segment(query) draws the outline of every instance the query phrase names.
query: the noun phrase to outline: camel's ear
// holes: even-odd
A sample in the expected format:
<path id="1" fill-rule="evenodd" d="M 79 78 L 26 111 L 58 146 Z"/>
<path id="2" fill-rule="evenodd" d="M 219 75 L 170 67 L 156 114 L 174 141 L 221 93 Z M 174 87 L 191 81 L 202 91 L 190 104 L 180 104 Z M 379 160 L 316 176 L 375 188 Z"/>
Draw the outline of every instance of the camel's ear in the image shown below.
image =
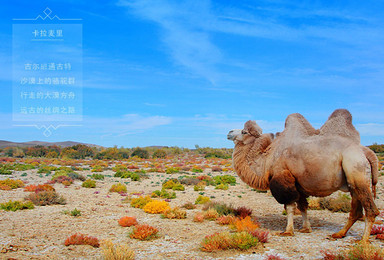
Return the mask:
<path id="1" fill-rule="evenodd" d="M 257 124 L 254 120 L 250 120 L 245 123 L 244 128 L 246 130 L 252 135 L 256 137 L 258 137 L 262 134 L 262 130 Z"/>

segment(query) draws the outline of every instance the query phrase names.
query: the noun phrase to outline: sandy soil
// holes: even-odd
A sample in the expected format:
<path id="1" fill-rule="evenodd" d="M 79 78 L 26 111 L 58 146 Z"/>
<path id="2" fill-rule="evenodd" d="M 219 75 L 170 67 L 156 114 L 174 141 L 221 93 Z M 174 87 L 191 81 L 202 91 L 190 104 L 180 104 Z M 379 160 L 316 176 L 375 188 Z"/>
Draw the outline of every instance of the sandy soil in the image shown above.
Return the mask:
<path id="1" fill-rule="evenodd" d="M 129 244 L 136 254 L 136 259 L 263 259 L 269 254 L 277 254 L 288 259 L 321 259 L 321 250 L 325 249 L 334 250 L 347 248 L 361 237 L 365 222 L 359 222 L 354 225 L 346 238 L 334 241 L 329 238 L 331 234 L 339 230 L 345 224 L 348 213 L 333 213 L 325 210 L 317 211 L 313 210 L 309 211 L 313 232 L 309 234 L 295 233 L 294 237 L 282 237 L 277 234 L 284 229 L 286 224 L 286 216 L 282 215 L 283 206 L 277 203 L 269 193 L 259 193 L 253 191 L 232 172 L 228 173 L 237 177 L 238 184 L 226 190 L 216 190 L 211 186 L 207 186 L 204 196 L 214 196 L 214 200 L 233 204 L 237 206 L 246 206 L 253 209 L 253 214 L 263 227 L 271 232 L 270 241 L 257 249 L 246 251 L 227 251 L 215 253 L 207 253 L 199 250 L 199 244 L 205 236 L 218 231 L 228 230 L 227 226 L 221 226 L 211 221 L 196 223 L 192 221 L 194 213 L 200 211 L 202 206 L 188 212 L 188 219 L 180 220 L 161 219 L 159 215 L 146 214 L 143 210 L 134 208 L 123 202 L 125 197 L 108 191 L 112 184 L 123 179 L 108 176 L 102 181 L 98 181 L 95 189 L 81 188 L 81 182 L 77 181 L 66 189 L 62 184 L 54 184 L 56 191 L 67 199 L 66 205 L 36 207 L 32 210 L 21 210 L 14 212 L 0 211 L 0 259 L 102 259 L 101 249 L 88 246 L 64 246 L 64 242 L 67 237 L 77 232 L 103 239 L 110 239 L 115 242 Z M 140 223 L 147 223 L 160 229 L 160 238 L 150 241 L 131 240 L 127 235 L 131 229 L 121 227 L 116 223 L 122 216 L 135 216 Z M 149 194 L 156 189 L 161 189 L 161 182 L 170 177 L 178 178 L 179 174 L 150 173 L 151 178 L 136 182 L 127 183 L 128 192 L 144 192 Z M 171 206 L 180 206 L 187 202 L 194 202 L 199 194 L 193 190 L 193 186 L 186 186 L 186 191 L 177 191 L 177 198 L 170 202 Z M 10 178 L 20 179 L 30 184 L 40 184 L 50 180 L 49 176 L 38 177 L 37 170 L 28 170 L 26 176 L 21 176 L 22 172 L 15 172 Z M 0 202 L 23 199 L 28 193 L 21 188 L 10 191 L 0 191 Z M 380 210 L 384 209 L 384 177 L 379 179 L 377 204 Z M 72 210 L 76 207 L 83 215 L 76 217 L 63 214 L 63 210 Z M 295 216 L 295 229 L 301 228 L 301 216 Z M 383 242 L 377 241 L 372 237 L 372 244 L 383 246 Z M 105 170 L 102 174 L 113 176 L 114 172 Z M 90 175 L 91 171 L 82 171 L 82 175 Z M 10 176 L 0 176 L 1 180 Z"/>

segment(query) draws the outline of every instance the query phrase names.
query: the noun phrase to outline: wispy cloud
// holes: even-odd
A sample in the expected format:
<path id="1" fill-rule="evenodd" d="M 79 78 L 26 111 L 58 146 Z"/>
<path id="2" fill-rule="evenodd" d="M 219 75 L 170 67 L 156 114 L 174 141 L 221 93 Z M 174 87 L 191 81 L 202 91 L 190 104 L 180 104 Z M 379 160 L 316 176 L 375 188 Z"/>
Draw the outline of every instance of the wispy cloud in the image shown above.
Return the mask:
<path id="1" fill-rule="evenodd" d="M 172 118 L 164 116 L 157 115 L 151 116 L 147 116 L 136 114 L 127 114 L 120 117 L 93 117 L 89 116 L 84 118 L 83 124 L 85 128 L 90 129 L 98 129 L 97 133 L 98 132 L 103 136 L 122 136 L 135 134 L 144 132 L 144 131 L 155 128 L 159 126 L 168 125 L 172 123 Z"/>

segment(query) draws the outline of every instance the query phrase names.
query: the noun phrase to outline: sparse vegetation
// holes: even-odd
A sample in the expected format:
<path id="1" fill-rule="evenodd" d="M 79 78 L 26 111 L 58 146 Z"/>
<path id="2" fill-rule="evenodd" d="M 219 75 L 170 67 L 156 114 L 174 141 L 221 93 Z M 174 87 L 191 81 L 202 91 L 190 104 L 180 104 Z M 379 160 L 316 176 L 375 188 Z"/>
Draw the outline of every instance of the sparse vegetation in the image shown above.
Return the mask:
<path id="1" fill-rule="evenodd" d="M 149 225 L 145 224 L 141 225 L 136 225 L 133 230 L 129 235 L 130 239 L 131 238 L 142 240 L 150 240 L 158 237 L 158 229 Z"/>
<path id="2" fill-rule="evenodd" d="M 10 201 L 4 203 L 0 203 L 0 209 L 7 211 L 14 211 L 26 209 L 32 209 L 34 208 L 34 204 L 30 201 L 14 201 L 10 200 Z"/>
<path id="3" fill-rule="evenodd" d="M 87 236 L 83 234 L 79 233 L 75 233 L 77 234 L 72 235 L 66 239 L 64 243 L 66 245 L 64 246 L 77 245 L 89 245 L 93 247 L 99 247 L 100 245 L 99 240 L 95 237 Z"/>
<path id="4" fill-rule="evenodd" d="M 107 240 L 102 243 L 101 248 L 102 248 L 103 256 L 105 260 L 133 260 L 135 256 L 134 251 L 131 250 L 127 245 L 123 244 L 114 244 L 111 240 Z"/>
<path id="5" fill-rule="evenodd" d="M 56 193 L 56 191 L 42 191 L 38 192 L 32 193 L 24 199 L 29 200 L 34 204 L 38 206 L 54 205 L 57 204 L 62 205 L 66 204 L 66 201 L 64 197 Z"/>
<path id="6" fill-rule="evenodd" d="M 123 192 L 127 192 L 127 188 L 126 185 L 125 185 L 121 183 L 116 183 L 118 184 L 113 184 L 109 190 L 111 192 L 115 192 L 119 193 Z"/>

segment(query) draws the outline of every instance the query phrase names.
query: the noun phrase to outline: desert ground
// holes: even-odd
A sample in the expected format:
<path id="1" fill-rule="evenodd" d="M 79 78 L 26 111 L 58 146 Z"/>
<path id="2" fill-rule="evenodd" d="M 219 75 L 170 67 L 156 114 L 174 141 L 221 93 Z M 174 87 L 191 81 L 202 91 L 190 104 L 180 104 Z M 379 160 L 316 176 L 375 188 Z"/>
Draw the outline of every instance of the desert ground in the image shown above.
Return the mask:
<path id="1" fill-rule="evenodd" d="M 257 192 L 249 187 L 232 171 L 230 159 L 207 159 L 193 157 L 193 161 L 188 158 L 154 159 L 142 159 L 104 162 L 102 172 L 91 172 L 97 162 L 84 160 L 72 162 L 82 169 L 74 171 L 88 178 L 95 173 L 105 175 L 104 180 L 96 180 L 96 188 L 82 188 L 82 181 L 76 180 L 69 187 L 59 183 L 52 184 L 56 191 L 66 199 L 66 205 L 37 206 L 33 209 L 12 211 L 0 210 L 0 259 L 103 259 L 101 249 L 86 245 L 64 246 L 65 239 L 77 232 L 95 237 L 102 241 L 108 239 L 120 244 L 127 244 L 135 253 L 135 259 L 266 259 L 268 255 L 275 255 L 285 259 L 322 259 L 322 250 L 336 251 L 349 248 L 361 237 L 364 227 L 364 221 L 358 221 L 343 239 L 334 240 L 329 237 L 347 222 L 348 213 L 333 212 L 326 210 L 310 210 L 309 215 L 313 232 L 308 234 L 296 232 L 293 237 L 283 237 L 278 234 L 285 229 L 286 217 L 283 213 L 284 207 L 277 203 L 270 193 Z M 129 199 L 148 194 L 149 195 L 155 190 L 159 190 L 166 179 L 200 175 L 230 175 L 236 177 L 236 185 L 229 185 L 228 191 L 217 189 L 213 186 L 206 186 L 204 191 L 194 191 L 194 186 L 185 186 L 185 191 L 176 191 L 177 197 L 169 202 L 172 207 L 181 206 L 187 202 L 194 202 L 200 194 L 210 197 L 212 201 L 223 202 L 236 206 L 244 206 L 253 210 L 252 215 L 262 227 L 270 232 L 269 241 L 244 251 L 231 249 L 226 251 L 206 252 L 200 250 L 200 244 L 205 236 L 218 232 L 230 230 L 229 226 L 222 226 L 213 221 L 193 222 L 193 215 L 202 210 L 203 205 L 197 205 L 197 209 L 187 210 L 187 219 L 166 219 L 157 214 L 148 214 L 141 209 L 130 206 Z M 117 164 L 134 165 L 136 169 L 148 169 L 151 164 L 162 164 L 163 166 L 192 165 L 190 161 L 202 168 L 203 172 L 193 172 L 188 169 L 177 173 L 168 174 L 164 172 L 146 172 L 147 178 L 143 178 L 139 181 L 114 177 L 113 167 Z M 159 238 L 145 241 L 130 238 L 128 235 L 132 228 L 118 225 L 118 220 L 124 216 L 134 216 L 140 224 L 148 224 L 159 229 Z M 10 175 L 0 175 L 0 181 L 8 178 L 22 180 L 26 185 L 35 184 L 42 184 L 50 181 L 54 172 L 50 174 L 38 173 L 38 167 L 48 162 L 36 161 L 36 168 L 24 171 L 15 171 Z M 0 190 L 0 204 L 12 200 L 22 200 L 30 193 L 21 188 L 9 190 Z M 384 177 L 380 176 L 377 188 L 378 192 L 376 203 L 382 213 L 384 208 Z M 118 182 L 128 185 L 126 193 L 109 192 L 110 186 Z M 75 209 L 81 210 L 81 216 L 76 217 L 63 213 Z M 295 230 L 300 229 L 302 223 L 300 215 L 295 215 Z M 383 242 L 371 236 L 372 244 L 383 248 Z M 220 171 L 212 171 L 213 166 L 221 167 Z M 382 220 L 383 214 L 376 219 Z M 59 162 L 49 161 L 54 165 Z"/>

